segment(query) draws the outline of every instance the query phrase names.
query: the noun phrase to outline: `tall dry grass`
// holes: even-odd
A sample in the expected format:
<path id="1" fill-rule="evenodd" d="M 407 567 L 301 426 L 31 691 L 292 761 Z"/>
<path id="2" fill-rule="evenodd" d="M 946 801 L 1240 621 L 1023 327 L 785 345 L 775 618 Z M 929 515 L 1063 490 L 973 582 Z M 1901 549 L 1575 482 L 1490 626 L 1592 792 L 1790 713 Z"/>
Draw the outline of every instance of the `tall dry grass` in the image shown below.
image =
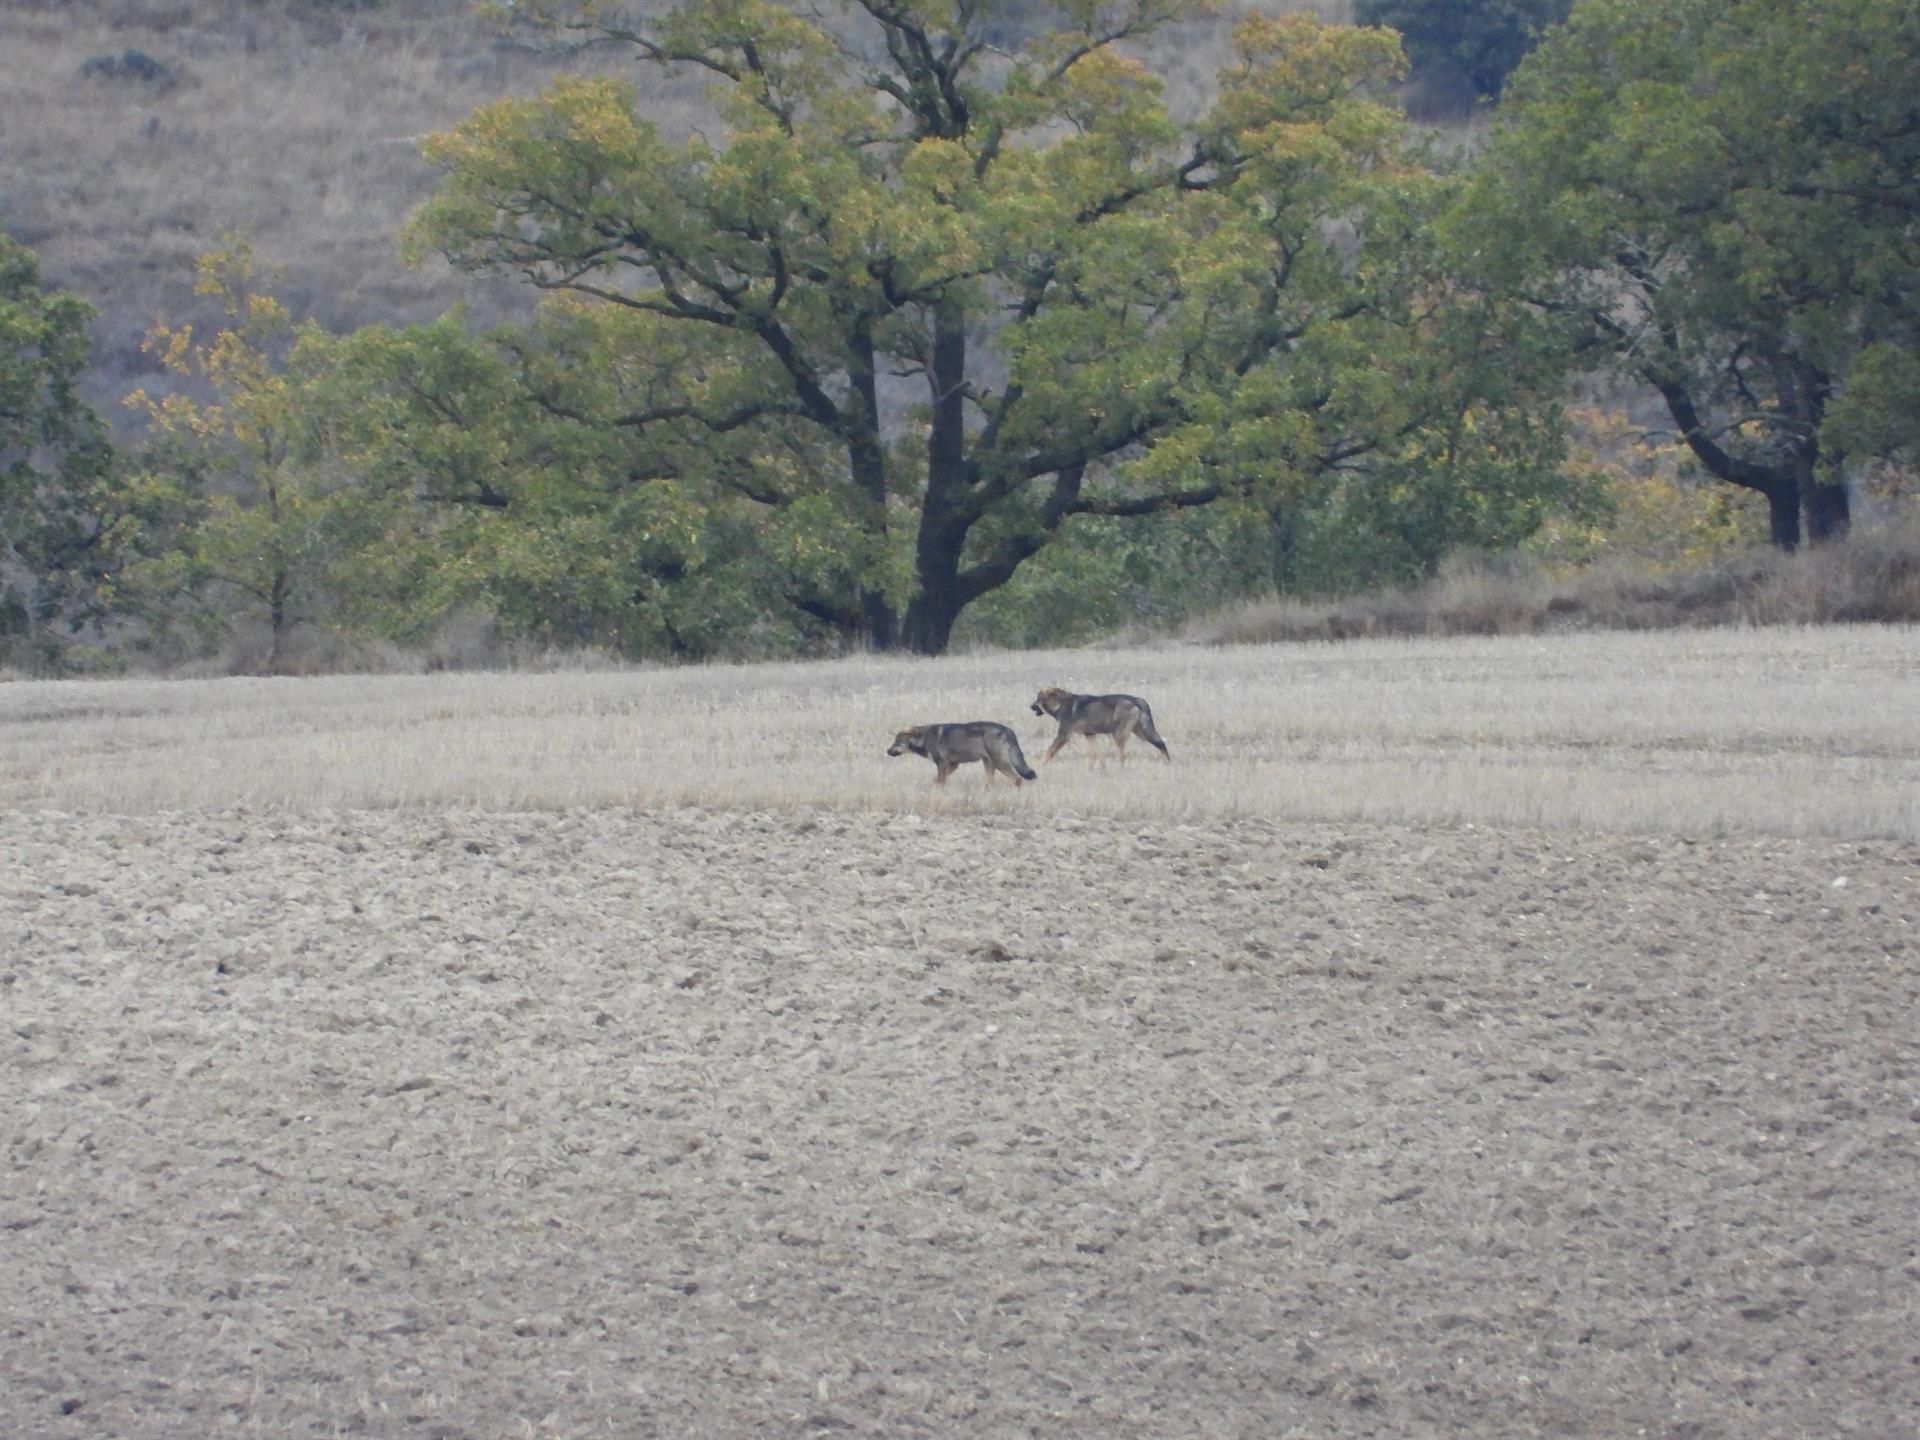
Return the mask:
<path id="1" fill-rule="evenodd" d="M 1459 556 L 1426 585 L 1323 600 L 1280 599 L 1252 602 L 1188 626 L 1187 639 L 1210 644 L 1254 644 L 1392 636 L 1561 634 L 1577 630 L 1694 628 L 1862 623 L 1920 624 L 1920 517 L 1909 515 L 1884 523 L 1860 525 L 1846 541 L 1789 554 L 1770 549 L 1739 552 L 1699 566 L 1664 570 L 1631 555 L 1568 572 L 1518 554 L 1491 562 L 1472 556 Z"/>
<path id="2" fill-rule="evenodd" d="M 121 812 L 402 807 L 540 810 L 573 807 L 828 807 L 917 813 L 1020 812 L 1076 823 L 1206 824 L 1237 817 L 1698 835 L 1805 835 L 1920 839 L 1920 635 L 1906 627 L 1829 628 L 1355 642 L 1319 647 L 1151 648 L 564 674 L 43 682 L 0 685 L 0 804 L 18 808 Z M 913 722 L 991 718 L 1013 723 L 1036 758 L 1053 729 L 1025 708 L 1041 684 L 1147 695 L 1176 761 L 1089 762 L 1074 746 L 1025 789 L 985 788 L 977 766 L 935 791 L 926 761 L 883 755 L 894 729 Z"/>

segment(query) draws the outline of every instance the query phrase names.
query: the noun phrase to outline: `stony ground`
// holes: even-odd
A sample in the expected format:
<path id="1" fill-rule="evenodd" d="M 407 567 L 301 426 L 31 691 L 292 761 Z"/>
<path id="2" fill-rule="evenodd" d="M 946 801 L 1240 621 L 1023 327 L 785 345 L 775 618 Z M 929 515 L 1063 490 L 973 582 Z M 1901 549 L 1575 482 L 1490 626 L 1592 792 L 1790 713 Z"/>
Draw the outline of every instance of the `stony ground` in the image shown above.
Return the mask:
<path id="1" fill-rule="evenodd" d="M 1870 1436 L 1920 1434 L 1920 848 L 1901 843 L 1595 839 L 1519 831 L 1137 825 L 1050 816 L 595 811 L 551 814 L 0 816 L 0 1094 L 0 1432 L 19 1435 L 739 1436 Z"/>

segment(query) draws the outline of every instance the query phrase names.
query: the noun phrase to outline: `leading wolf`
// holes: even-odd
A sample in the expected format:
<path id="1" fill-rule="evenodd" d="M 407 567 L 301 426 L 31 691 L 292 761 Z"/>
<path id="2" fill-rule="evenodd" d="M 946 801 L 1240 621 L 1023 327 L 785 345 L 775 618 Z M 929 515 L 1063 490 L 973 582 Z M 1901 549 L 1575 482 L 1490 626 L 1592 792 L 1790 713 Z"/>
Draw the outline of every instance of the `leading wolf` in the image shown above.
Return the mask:
<path id="1" fill-rule="evenodd" d="M 1051 761 L 1075 733 L 1085 737 L 1091 752 L 1095 735 L 1111 735 L 1118 758 L 1124 761 L 1128 739 L 1136 734 L 1160 751 L 1164 759 L 1171 760 L 1170 751 L 1158 733 L 1147 701 L 1135 696 L 1121 694 L 1085 695 L 1051 687 L 1040 690 L 1031 707 L 1033 714 L 1051 716 L 1059 722 L 1059 730 L 1042 761 Z"/>
<path id="2" fill-rule="evenodd" d="M 998 771 L 1012 776 L 1016 788 L 1025 780 L 1037 780 L 1037 774 L 1026 761 L 1015 733 L 1008 727 L 997 722 L 977 721 L 913 726 L 898 732 L 886 754 L 895 757 L 910 753 L 930 759 L 936 766 L 935 784 L 944 785 L 953 771 L 963 764 L 978 761 L 984 765 L 988 785 Z"/>

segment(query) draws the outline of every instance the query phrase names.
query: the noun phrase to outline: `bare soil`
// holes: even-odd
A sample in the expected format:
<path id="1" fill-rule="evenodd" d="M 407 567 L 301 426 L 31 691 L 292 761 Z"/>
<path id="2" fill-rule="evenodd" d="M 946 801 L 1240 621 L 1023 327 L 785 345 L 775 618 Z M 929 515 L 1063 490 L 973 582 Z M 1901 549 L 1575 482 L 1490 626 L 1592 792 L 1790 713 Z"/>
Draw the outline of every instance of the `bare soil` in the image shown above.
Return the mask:
<path id="1" fill-rule="evenodd" d="M 0 815 L 0 945 L 0 1433 L 43 1436 L 740 1436 L 1902 1436 L 1920 1432 L 1920 847 L 1901 842 L 1596 838 L 1521 831 L 1118 822 L 1059 816 L 601 810 L 539 814 L 383 812 Z"/>

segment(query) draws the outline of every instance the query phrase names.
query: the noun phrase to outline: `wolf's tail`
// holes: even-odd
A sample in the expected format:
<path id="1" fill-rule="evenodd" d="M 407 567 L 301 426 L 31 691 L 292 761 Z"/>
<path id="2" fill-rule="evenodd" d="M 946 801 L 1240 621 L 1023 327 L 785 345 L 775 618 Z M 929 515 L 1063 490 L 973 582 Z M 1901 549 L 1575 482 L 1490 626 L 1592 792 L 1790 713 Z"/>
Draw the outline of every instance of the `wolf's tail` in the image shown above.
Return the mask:
<path id="1" fill-rule="evenodd" d="M 1139 734 L 1158 750 L 1166 759 L 1171 760 L 1170 751 L 1156 729 L 1150 708 L 1143 703 L 1138 728 Z"/>
<path id="2" fill-rule="evenodd" d="M 1010 756 L 1017 774 L 1025 781 L 1037 780 L 1037 774 L 1027 762 L 1016 738 L 1009 741 Z"/>

